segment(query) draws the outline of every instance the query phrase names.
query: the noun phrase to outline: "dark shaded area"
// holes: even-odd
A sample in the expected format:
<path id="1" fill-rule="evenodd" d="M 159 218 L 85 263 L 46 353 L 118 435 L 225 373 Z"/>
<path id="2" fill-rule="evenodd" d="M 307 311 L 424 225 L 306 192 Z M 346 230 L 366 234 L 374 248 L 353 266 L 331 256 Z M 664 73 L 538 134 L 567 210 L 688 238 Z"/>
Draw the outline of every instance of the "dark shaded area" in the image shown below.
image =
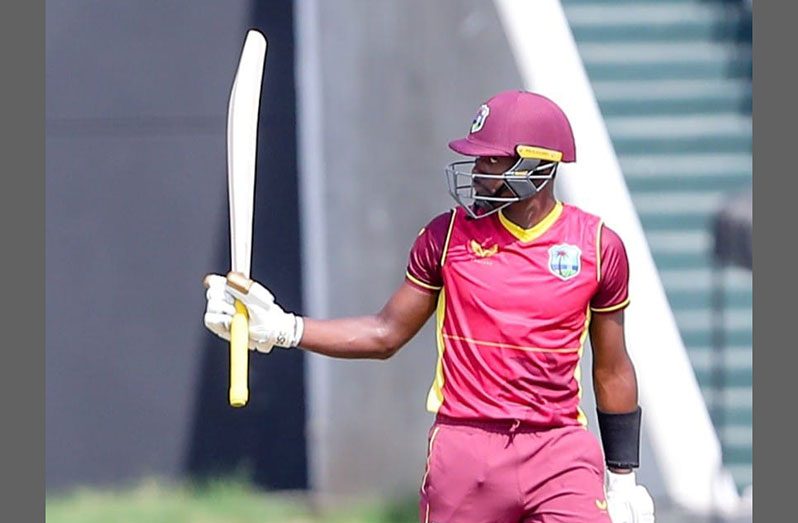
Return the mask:
<path id="1" fill-rule="evenodd" d="M 719 265 L 736 266 L 751 270 L 753 263 L 752 228 L 752 189 L 734 196 L 727 201 L 713 218 L 713 226 L 714 248 L 713 254 L 716 261 Z"/>
<path id="2" fill-rule="evenodd" d="M 177 480 L 183 477 L 203 341 L 209 336 L 200 324 L 204 303 L 201 277 L 216 264 L 216 235 L 223 216 L 226 94 L 230 82 L 227 61 L 239 48 L 248 4 L 204 1 L 138 2 L 78 0 L 47 0 L 46 13 L 45 241 L 47 254 L 45 267 L 46 481 L 48 494 L 82 486 L 123 486 L 149 476 Z"/>
<path id="3" fill-rule="evenodd" d="M 210 336 L 202 352 L 201 374 L 186 466 L 189 473 L 198 479 L 229 475 L 243 475 L 262 487 L 272 489 L 307 489 L 307 462 L 305 448 L 304 360 L 301 351 L 287 351 L 277 348 L 269 355 L 249 353 L 249 402 L 244 408 L 234 409 L 228 405 L 229 363 L 226 343 Z M 250 26 L 262 30 L 269 42 L 262 91 L 259 125 L 257 170 L 254 219 L 252 276 L 270 287 L 284 308 L 298 312 L 301 308 L 301 276 L 298 205 L 293 14 L 291 0 L 254 2 Z M 229 267 L 229 228 L 225 211 L 223 243 L 218 246 L 218 256 L 211 270 L 224 273 Z M 227 192 L 225 177 L 220 172 L 218 190 Z M 238 56 L 230 56 L 231 62 L 238 63 Z"/>

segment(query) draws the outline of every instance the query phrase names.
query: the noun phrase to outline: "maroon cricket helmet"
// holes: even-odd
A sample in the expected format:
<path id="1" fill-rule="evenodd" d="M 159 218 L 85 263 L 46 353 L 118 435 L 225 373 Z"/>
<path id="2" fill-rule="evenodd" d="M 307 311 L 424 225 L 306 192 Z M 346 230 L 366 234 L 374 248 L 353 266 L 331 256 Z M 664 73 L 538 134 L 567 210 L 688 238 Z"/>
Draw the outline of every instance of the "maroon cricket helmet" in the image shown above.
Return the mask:
<path id="1" fill-rule="evenodd" d="M 467 156 L 519 156 L 523 158 L 536 158 L 559 162 L 572 162 L 576 160 L 575 142 L 571 126 L 567 117 L 561 108 L 549 98 L 533 92 L 517 90 L 508 90 L 497 94 L 481 105 L 472 123 L 469 133 L 466 137 L 449 142 L 449 147 L 457 153 Z"/>

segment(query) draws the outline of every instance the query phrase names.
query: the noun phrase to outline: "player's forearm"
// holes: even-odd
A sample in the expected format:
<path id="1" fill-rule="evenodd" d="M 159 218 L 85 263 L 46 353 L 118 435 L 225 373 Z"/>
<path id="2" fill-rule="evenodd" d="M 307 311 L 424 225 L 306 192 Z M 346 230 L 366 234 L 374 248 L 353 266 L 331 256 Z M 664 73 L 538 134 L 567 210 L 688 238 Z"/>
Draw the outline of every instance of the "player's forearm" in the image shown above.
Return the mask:
<path id="1" fill-rule="evenodd" d="M 625 359 L 614 366 L 594 368 L 593 373 L 594 390 L 598 410 L 607 413 L 627 413 L 635 410 L 638 405 L 638 394 L 635 370 L 631 360 Z"/>
<path id="2" fill-rule="evenodd" d="M 636 462 L 638 458 L 639 426 L 633 424 L 630 429 L 629 423 L 639 420 L 636 374 L 631 360 L 624 358 L 612 367 L 601 367 L 593 369 L 594 389 L 604 450 L 608 459 L 607 466 L 610 471 L 616 473 L 630 473 L 634 467 L 626 462 Z"/>
<path id="3" fill-rule="evenodd" d="M 386 322 L 377 315 L 366 316 L 327 320 L 320 320 L 309 318 L 304 318 L 304 331 L 299 346 L 304 349 L 316 353 L 336 358 L 359 359 L 386 359 L 395 353 L 399 348 L 399 343 L 391 334 Z"/>

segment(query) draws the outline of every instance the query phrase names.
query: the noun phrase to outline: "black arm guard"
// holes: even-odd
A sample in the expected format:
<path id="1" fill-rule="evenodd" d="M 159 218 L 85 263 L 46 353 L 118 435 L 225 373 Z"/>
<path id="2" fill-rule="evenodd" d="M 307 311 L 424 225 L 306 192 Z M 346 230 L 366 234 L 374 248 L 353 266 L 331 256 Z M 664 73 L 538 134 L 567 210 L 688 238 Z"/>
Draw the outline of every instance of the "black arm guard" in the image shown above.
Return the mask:
<path id="1" fill-rule="evenodd" d="M 640 424 L 642 408 L 638 407 L 635 411 L 629 413 L 615 414 L 603 413 L 597 410 L 600 433 L 607 466 L 618 468 L 639 468 Z"/>

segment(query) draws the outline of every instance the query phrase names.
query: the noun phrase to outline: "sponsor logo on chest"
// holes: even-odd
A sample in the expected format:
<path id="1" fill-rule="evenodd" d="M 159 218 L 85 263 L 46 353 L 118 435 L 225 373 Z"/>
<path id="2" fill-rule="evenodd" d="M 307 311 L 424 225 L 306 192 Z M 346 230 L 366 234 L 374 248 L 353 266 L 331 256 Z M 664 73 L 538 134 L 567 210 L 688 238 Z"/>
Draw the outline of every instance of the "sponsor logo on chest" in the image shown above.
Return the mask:
<path id="1" fill-rule="evenodd" d="M 470 249 L 472 253 L 476 256 L 480 258 L 487 258 L 494 255 L 498 252 L 498 244 L 493 244 L 488 246 L 488 241 L 485 246 L 484 246 L 475 240 L 471 240 L 469 244 Z"/>
<path id="2" fill-rule="evenodd" d="M 492 265 L 491 257 L 498 253 L 499 249 L 498 244 L 487 241 L 480 243 L 473 239 L 467 244 L 467 248 L 473 256 L 472 260 L 477 263 L 484 265 Z"/>

